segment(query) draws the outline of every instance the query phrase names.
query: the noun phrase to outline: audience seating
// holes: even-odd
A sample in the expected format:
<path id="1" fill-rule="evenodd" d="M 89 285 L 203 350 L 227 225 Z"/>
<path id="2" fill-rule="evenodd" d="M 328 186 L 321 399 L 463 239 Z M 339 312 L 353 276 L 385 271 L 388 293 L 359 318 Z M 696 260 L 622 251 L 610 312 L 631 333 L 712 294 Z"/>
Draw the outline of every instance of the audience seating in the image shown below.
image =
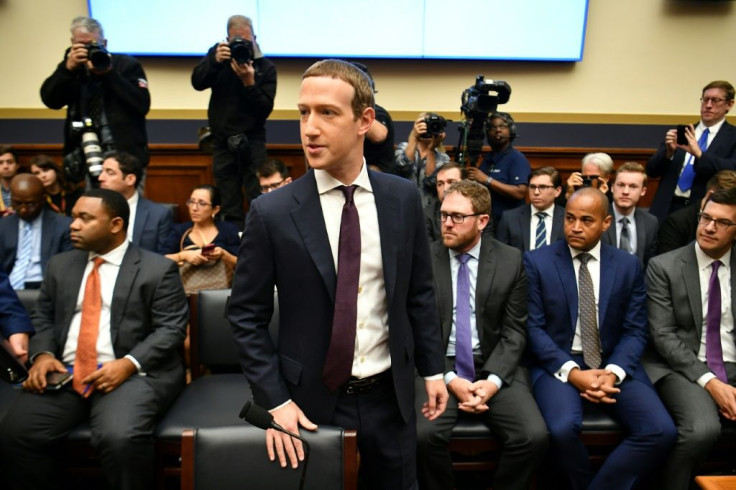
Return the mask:
<path id="1" fill-rule="evenodd" d="M 264 434 L 262 430 L 247 424 L 241 424 L 236 426 L 212 427 L 185 431 L 182 440 L 182 490 L 239 490 L 243 488 L 257 488 L 261 490 L 271 490 L 298 489 L 302 474 L 303 462 L 297 470 L 285 469 L 267 459 Z M 316 432 L 303 431 L 303 436 L 310 445 L 311 451 L 305 474 L 305 489 L 340 489 L 352 490 L 357 488 L 357 448 L 355 431 L 345 431 L 338 427 L 321 426 Z"/>

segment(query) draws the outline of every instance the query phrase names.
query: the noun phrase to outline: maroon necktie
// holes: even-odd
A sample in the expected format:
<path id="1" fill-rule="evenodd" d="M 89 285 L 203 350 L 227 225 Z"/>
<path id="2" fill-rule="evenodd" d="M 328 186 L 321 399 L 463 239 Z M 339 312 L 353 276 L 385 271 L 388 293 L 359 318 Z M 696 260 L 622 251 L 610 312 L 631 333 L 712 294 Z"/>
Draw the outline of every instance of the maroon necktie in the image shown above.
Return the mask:
<path id="1" fill-rule="evenodd" d="M 709 283 L 708 298 L 708 309 L 706 319 L 706 363 L 719 380 L 728 383 L 723 356 L 720 332 L 721 328 L 721 295 L 720 282 L 718 276 L 718 269 L 722 262 L 716 260 L 712 264 L 712 272 Z"/>
<path id="2" fill-rule="evenodd" d="M 323 381 L 330 391 L 334 391 L 348 381 L 351 375 L 354 353 L 357 316 L 357 300 L 359 283 L 361 244 L 359 216 L 353 198 L 357 185 L 339 187 L 345 195 L 345 202 L 342 212 L 339 241 L 337 277 L 337 284 L 335 298 L 335 306 L 331 337 L 323 372 Z"/>

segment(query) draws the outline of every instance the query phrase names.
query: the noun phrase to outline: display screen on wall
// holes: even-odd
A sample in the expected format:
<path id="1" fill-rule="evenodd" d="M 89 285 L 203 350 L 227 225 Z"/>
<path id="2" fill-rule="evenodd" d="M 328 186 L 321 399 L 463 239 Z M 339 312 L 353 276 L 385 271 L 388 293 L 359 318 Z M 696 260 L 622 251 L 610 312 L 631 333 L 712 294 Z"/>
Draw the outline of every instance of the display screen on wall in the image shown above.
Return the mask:
<path id="1" fill-rule="evenodd" d="M 90 15 L 101 22 L 111 51 L 142 56 L 200 56 L 217 42 L 225 39 L 227 18 L 235 13 L 252 17 L 258 44 L 267 57 L 354 57 L 361 58 L 580 61 L 583 56 L 588 0 L 435 0 L 373 0 L 369 2 L 349 0 L 219 0 L 207 2 L 188 0 L 127 0 L 123 2 L 108 0 L 88 0 Z"/>

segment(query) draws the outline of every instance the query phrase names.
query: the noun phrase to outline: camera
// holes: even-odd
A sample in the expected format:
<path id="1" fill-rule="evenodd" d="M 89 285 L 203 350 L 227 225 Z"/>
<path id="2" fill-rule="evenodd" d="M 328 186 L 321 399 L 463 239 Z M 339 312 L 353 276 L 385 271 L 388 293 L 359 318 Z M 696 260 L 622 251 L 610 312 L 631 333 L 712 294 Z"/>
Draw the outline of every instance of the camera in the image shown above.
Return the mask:
<path id="1" fill-rule="evenodd" d="M 93 122 L 90 118 L 86 118 L 81 121 L 73 121 L 71 124 L 71 132 L 80 134 L 81 138 L 81 149 L 79 148 L 65 157 L 65 167 L 69 167 L 71 175 L 78 175 L 84 171 L 82 163 L 86 163 L 86 169 L 92 177 L 98 177 L 102 171 L 103 155 L 102 147 Z"/>
<path id="2" fill-rule="evenodd" d="M 599 186 L 599 176 L 597 175 L 591 175 L 589 176 L 583 175 L 581 176 L 582 180 L 582 187 L 591 187 L 598 188 Z"/>
<path id="3" fill-rule="evenodd" d="M 88 52 L 88 59 L 96 70 L 105 70 L 109 68 L 111 63 L 111 58 L 109 53 L 104 46 L 95 41 L 86 44 L 86 48 Z"/>
<path id="4" fill-rule="evenodd" d="M 231 52 L 231 56 L 237 63 L 242 64 L 248 63 L 253 60 L 254 54 L 253 47 L 253 43 L 249 40 L 236 36 L 229 44 L 229 48 Z"/>
<path id="5" fill-rule="evenodd" d="M 425 133 L 419 135 L 420 138 L 425 139 L 430 139 L 436 136 L 438 136 L 445 132 L 447 125 L 447 120 L 443 116 L 433 113 L 429 113 L 424 117 L 424 122 L 427 128 Z"/>

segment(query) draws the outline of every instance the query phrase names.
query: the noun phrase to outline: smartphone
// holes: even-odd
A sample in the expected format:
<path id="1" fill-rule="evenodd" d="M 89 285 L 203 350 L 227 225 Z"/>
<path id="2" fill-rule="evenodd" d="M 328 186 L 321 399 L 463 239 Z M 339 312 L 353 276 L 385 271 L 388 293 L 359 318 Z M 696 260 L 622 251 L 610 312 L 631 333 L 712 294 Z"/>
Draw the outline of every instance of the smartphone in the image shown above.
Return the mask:
<path id="1" fill-rule="evenodd" d="M 688 126 L 686 125 L 677 125 L 676 132 L 677 132 L 676 141 L 677 145 L 688 145 L 688 142 L 685 131 Z"/>
<path id="2" fill-rule="evenodd" d="M 72 373 L 67 372 L 63 373 L 59 372 L 49 372 L 46 376 L 47 385 L 45 389 L 53 390 L 57 390 L 64 386 L 71 381 L 73 377 Z"/>
<path id="3" fill-rule="evenodd" d="M 212 244 L 205 245 L 202 249 L 201 251 L 202 255 L 207 256 L 211 255 L 214 251 L 215 247 L 215 244 L 211 243 Z"/>

